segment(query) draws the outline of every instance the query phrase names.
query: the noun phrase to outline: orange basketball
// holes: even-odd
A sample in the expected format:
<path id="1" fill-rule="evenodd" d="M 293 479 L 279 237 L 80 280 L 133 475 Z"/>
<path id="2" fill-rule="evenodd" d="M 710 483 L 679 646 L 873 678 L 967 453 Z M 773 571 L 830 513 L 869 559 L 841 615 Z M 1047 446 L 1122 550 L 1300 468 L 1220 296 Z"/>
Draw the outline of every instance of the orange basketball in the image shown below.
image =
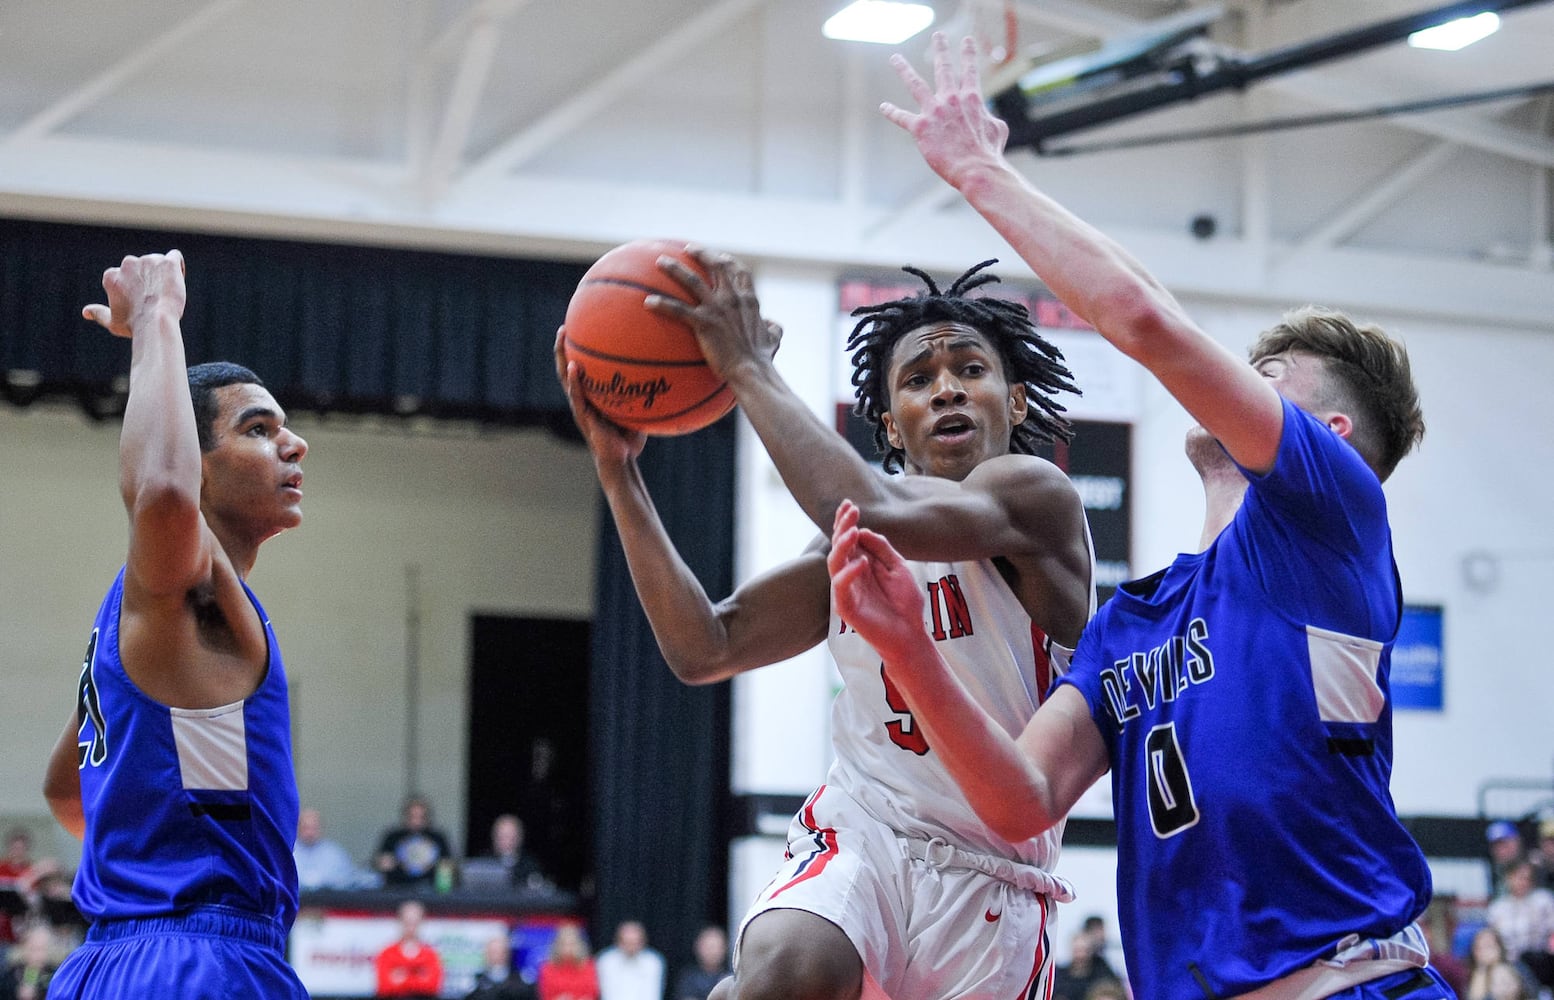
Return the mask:
<path id="1" fill-rule="evenodd" d="M 691 328 L 681 322 L 658 315 L 644 307 L 644 298 L 651 293 L 686 300 L 685 290 L 655 265 L 661 255 L 673 256 L 698 273 L 706 274 L 678 243 L 661 240 L 637 240 L 608 251 L 585 273 L 570 301 L 565 318 L 565 355 L 577 368 L 577 381 L 589 402 L 615 424 L 652 435 L 669 436 L 691 433 L 715 422 L 734 406 L 734 396 L 726 384 L 707 366 Z"/>

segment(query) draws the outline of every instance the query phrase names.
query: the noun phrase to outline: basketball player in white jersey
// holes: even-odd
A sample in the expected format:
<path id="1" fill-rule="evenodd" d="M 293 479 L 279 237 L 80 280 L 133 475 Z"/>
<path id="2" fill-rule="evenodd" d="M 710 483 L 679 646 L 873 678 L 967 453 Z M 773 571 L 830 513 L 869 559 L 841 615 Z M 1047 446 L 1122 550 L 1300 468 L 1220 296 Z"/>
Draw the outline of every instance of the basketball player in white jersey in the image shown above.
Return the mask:
<path id="1" fill-rule="evenodd" d="M 589 446 L 648 619 L 668 664 L 688 684 L 710 683 L 787 659 L 828 639 L 845 684 L 833 710 L 836 764 L 792 822 L 786 860 L 744 920 L 736 940 L 735 977 L 717 987 L 718 1000 L 855 1000 L 869 976 L 896 1000 L 1009 1000 L 1045 996 L 1052 966 L 1047 931 L 1054 905 L 1072 891 L 1053 874 L 1061 830 L 1013 843 L 1000 838 L 975 817 L 882 670 L 879 656 L 832 613 L 825 556 L 832 519 L 843 497 L 856 498 L 862 523 L 889 536 L 912 563 L 926 599 L 923 627 L 1011 735 L 1024 728 L 1094 608 L 1093 561 L 1080 497 L 1058 468 L 1032 454 L 1039 443 L 1069 436 L 1055 393 L 1075 390 L 1056 350 L 1037 335 L 1023 305 L 966 293 L 995 279 L 978 265 L 943 292 L 919 270 L 927 288 L 917 296 L 863 309 L 851 339 L 858 412 L 873 421 L 889 475 L 882 475 L 792 392 L 771 362 L 781 330 L 762 318 L 749 269 L 728 256 L 692 249 L 708 279 L 665 257 L 659 265 L 686 288 L 691 304 L 650 296 L 648 307 L 690 323 L 710 364 L 728 383 L 794 497 L 823 534 L 798 557 L 744 584 L 722 601 L 712 601 L 671 545 L 635 465 L 646 438 L 610 424 L 582 398 L 557 340 L 557 370 Z"/>

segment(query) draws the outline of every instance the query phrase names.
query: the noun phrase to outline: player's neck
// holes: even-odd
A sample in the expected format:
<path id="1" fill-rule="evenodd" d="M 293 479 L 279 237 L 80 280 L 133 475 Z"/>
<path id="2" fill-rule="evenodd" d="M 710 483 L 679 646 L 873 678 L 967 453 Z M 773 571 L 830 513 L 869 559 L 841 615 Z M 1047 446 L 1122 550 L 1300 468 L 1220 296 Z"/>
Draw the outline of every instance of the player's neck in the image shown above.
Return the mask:
<path id="1" fill-rule="evenodd" d="M 1244 498 L 1248 483 L 1238 472 L 1232 475 L 1210 475 L 1203 479 L 1205 498 L 1205 517 L 1199 543 L 1199 551 L 1206 550 L 1233 519 Z"/>

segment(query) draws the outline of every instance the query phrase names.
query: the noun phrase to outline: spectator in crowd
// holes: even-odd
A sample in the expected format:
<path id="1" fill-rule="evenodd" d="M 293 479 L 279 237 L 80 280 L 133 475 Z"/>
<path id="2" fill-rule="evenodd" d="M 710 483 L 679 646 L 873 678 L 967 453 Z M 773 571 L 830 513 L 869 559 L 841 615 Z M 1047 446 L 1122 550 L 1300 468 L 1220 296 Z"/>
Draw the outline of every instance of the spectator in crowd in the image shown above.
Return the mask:
<path id="1" fill-rule="evenodd" d="M 1466 1000 L 1499 1000 L 1499 993 L 1506 992 L 1505 982 L 1507 971 L 1522 982 L 1524 996 L 1530 997 L 1536 993 L 1534 981 L 1527 970 L 1509 958 L 1499 934 L 1493 927 L 1483 926 L 1477 930 L 1470 941 L 1468 961 L 1468 978 L 1466 987 L 1458 994 Z"/>
<path id="2" fill-rule="evenodd" d="M 1430 963 L 1459 997 L 1466 993 L 1470 973 L 1468 963 L 1456 954 L 1454 947 L 1457 930 L 1456 901 L 1454 897 L 1438 893 L 1432 899 L 1420 921 L 1430 947 Z"/>
<path id="3" fill-rule="evenodd" d="M 1520 961 L 1544 987 L 1554 988 L 1554 958 L 1550 954 L 1550 942 L 1554 935 L 1554 891 L 1535 886 L 1533 862 L 1523 855 L 1506 867 L 1504 892 L 1491 901 L 1486 912 L 1487 923 L 1498 932 L 1508 957 Z"/>
<path id="4" fill-rule="evenodd" d="M 1120 979 L 1100 979 L 1093 984 L 1086 995 L 1084 1000 L 1132 1000 L 1129 991 Z"/>
<path id="5" fill-rule="evenodd" d="M 466 1000 L 536 1000 L 535 989 L 521 977 L 518 971 L 512 967 L 512 943 L 506 935 L 499 935 L 486 940 L 483 951 L 483 968 L 476 973 L 474 989 L 466 996 Z"/>
<path id="6" fill-rule="evenodd" d="M 649 946 L 645 926 L 637 920 L 625 920 L 617 926 L 614 944 L 600 952 L 594 961 L 600 986 L 600 1000 L 662 1000 L 665 982 L 665 963 L 661 954 Z"/>
<path id="7" fill-rule="evenodd" d="M 706 1000 L 714 987 L 732 973 L 728 960 L 728 942 L 726 933 L 720 925 L 706 925 L 699 931 L 693 944 L 694 962 L 681 970 L 677 976 L 670 1000 Z"/>
<path id="8" fill-rule="evenodd" d="M 35 923 L 23 932 L 18 943 L 11 951 L 9 963 L 0 979 L 0 1000 L 46 1000 L 48 989 L 58 963 L 58 946 L 53 931 L 46 923 Z"/>
<path id="9" fill-rule="evenodd" d="M 1546 812 L 1540 815 L 1537 828 L 1538 842 L 1533 854 L 1540 885 L 1554 891 L 1554 812 Z"/>
<path id="10" fill-rule="evenodd" d="M 424 905 L 415 900 L 404 900 L 398 907 L 400 930 L 399 938 L 381 951 L 376 959 L 377 996 L 384 998 L 434 998 L 440 995 L 443 973 L 440 957 L 435 948 L 421 938 L 421 929 L 425 916 Z"/>
<path id="11" fill-rule="evenodd" d="M 1528 984 L 1527 980 L 1509 963 L 1501 963 L 1490 967 L 1488 977 L 1488 1000 L 1537 1000 L 1538 995 Z"/>
<path id="12" fill-rule="evenodd" d="M 1505 820 L 1494 820 L 1486 827 L 1486 838 L 1491 868 L 1490 896 L 1494 897 L 1503 891 L 1505 874 L 1510 865 L 1524 854 L 1524 845 L 1519 831 L 1515 823 Z"/>
<path id="13" fill-rule="evenodd" d="M 541 888 L 550 884 L 543 869 L 535 857 L 524 849 L 525 827 L 521 820 L 514 814 L 504 814 L 497 817 L 492 826 L 489 853 L 480 857 L 500 864 L 505 873 L 508 884 L 516 888 Z"/>
<path id="14" fill-rule="evenodd" d="M 1086 1000 L 1095 985 L 1105 982 L 1119 982 L 1119 978 L 1099 952 L 1101 944 L 1093 931 L 1082 929 L 1072 937 L 1069 963 L 1057 966 L 1051 1000 Z"/>
<path id="15" fill-rule="evenodd" d="M 35 876 L 31 834 L 25 828 L 15 827 L 6 834 L 4 852 L 0 857 L 0 888 L 13 890 L 25 901 L 30 894 Z M 18 938 L 9 913 L 0 908 L 0 943 L 15 942 Z"/>
<path id="16" fill-rule="evenodd" d="M 315 808 L 302 808 L 299 813 L 297 837 L 293 852 L 301 890 L 361 888 L 371 878 L 359 870 L 346 850 L 334 840 L 324 837 L 321 813 Z"/>
<path id="17" fill-rule="evenodd" d="M 401 825 L 384 833 L 375 860 L 375 867 L 388 885 L 397 887 L 431 885 L 439 864 L 450 861 L 453 856 L 446 836 L 432 825 L 432 810 L 426 799 L 417 794 L 406 799 L 402 809 Z"/>
<path id="18" fill-rule="evenodd" d="M 590 956 L 580 929 L 577 924 L 565 923 L 558 927 L 549 958 L 540 965 L 537 977 L 539 1000 L 600 1000 L 600 986 L 594 961 Z"/>

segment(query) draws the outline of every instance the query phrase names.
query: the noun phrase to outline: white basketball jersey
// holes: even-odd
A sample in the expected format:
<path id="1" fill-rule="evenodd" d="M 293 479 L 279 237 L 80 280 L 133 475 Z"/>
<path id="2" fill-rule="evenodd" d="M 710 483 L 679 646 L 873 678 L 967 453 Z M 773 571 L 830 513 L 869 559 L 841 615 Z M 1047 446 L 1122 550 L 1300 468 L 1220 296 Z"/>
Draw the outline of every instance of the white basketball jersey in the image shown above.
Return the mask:
<path id="1" fill-rule="evenodd" d="M 1058 859 L 1063 823 L 1036 838 L 1016 844 L 1002 840 L 979 819 L 919 729 L 902 696 L 884 677 L 881 658 L 867 642 L 838 618 L 833 599 L 828 645 L 844 684 L 832 707 L 832 737 L 835 756 L 826 784 L 842 788 L 875 817 L 905 836 L 922 840 L 940 838 L 961 847 L 1050 870 Z M 990 560 L 955 562 L 907 562 L 926 593 L 924 629 L 936 640 L 937 649 L 974 698 L 1011 737 L 1018 737 L 1035 712 L 1055 676 L 1066 671 L 1071 651 L 1050 640 L 1034 623 Z"/>

